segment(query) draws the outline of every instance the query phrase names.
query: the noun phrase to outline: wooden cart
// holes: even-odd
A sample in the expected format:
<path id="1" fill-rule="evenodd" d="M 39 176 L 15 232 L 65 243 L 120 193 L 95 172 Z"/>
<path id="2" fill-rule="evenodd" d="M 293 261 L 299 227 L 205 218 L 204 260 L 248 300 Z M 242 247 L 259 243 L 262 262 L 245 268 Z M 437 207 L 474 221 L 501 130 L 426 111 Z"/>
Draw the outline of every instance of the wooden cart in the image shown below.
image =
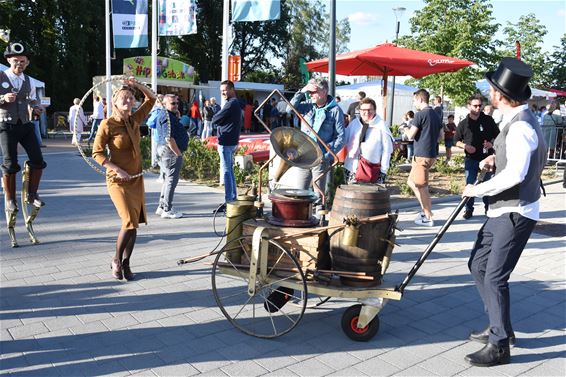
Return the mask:
<path id="1" fill-rule="evenodd" d="M 319 268 L 323 249 L 328 246 L 328 236 L 344 230 L 344 225 L 313 228 L 285 228 L 271 225 L 262 220 L 251 219 L 245 222 L 243 228 L 243 236 L 228 242 L 213 261 L 212 286 L 214 298 L 225 317 L 237 328 L 247 334 L 262 338 L 274 338 L 287 333 L 297 326 L 307 308 L 320 305 L 332 297 L 357 299 L 359 303 L 347 309 L 342 318 L 342 329 L 349 338 L 359 341 L 366 341 L 374 337 L 379 329 L 378 313 L 389 299 L 400 300 L 402 293 L 394 287 L 381 286 L 381 278 L 387 267 L 382 260 L 379 274 L 349 271 L 337 271 Z M 397 219 L 397 214 L 386 214 L 364 220 L 368 223 L 388 221 L 392 222 L 392 233 Z M 344 285 L 341 278 L 369 283 L 364 287 Z"/>

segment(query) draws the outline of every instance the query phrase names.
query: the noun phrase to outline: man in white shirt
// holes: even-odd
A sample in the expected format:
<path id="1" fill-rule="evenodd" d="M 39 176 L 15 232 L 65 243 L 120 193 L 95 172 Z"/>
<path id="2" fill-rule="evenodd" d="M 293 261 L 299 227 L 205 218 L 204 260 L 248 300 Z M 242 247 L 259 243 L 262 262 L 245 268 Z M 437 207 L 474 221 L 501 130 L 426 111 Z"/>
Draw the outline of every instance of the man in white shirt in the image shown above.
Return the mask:
<path id="1" fill-rule="evenodd" d="M 503 116 L 500 127 L 501 131 L 494 142 L 495 155 L 489 156 L 480 162 L 480 168 L 496 172 L 492 180 L 476 185 L 467 185 L 463 193 L 463 197 L 478 197 L 489 196 L 488 218 L 480 230 L 471 253 L 468 265 L 486 309 L 489 319 L 489 326 L 482 331 L 470 333 L 471 340 L 486 344 L 480 351 L 467 355 L 466 361 L 475 366 L 485 367 L 510 363 L 510 345 L 515 344 L 515 336 L 511 324 L 508 280 L 539 218 L 540 179 L 546 160 L 546 148 L 538 121 L 525 104 L 531 93 L 528 83 L 533 74 L 531 68 L 523 62 L 513 58 L 504 58 L 495 72 L 489 72 L 486 77 L 491 86 L 490 91 L 491 103 L 500 110 Z"/>
<path id="2" fill-rule="evenodd" d="M 32 109 L 31 114 L 40 114 L 43 110 L 36 96 L 36 89 L 28 76 L 23 73 L 29 64 L 29 55 L 21 43 L 10 43 L 3 54 L 9 64 L 9 68 L 5 71 L 0 73 L 0 145 L 3 157 L 3 162 L 1 166 L 4 191 L 5 197 L 6 211 L 15 215 L 18 209 L 15 191 L 16 187 L 16 175 L 21 169 L 17 159 L 17 145 L 21 144 L 27 153 L 29 158 L 30 174 L 28 196 L 25 201 L 36 207 L 40 207 L 44 205 L 37 193 L 43 169 L 46 167 L 35 132 L 35 128 L 30 119 L 30 106 Z"/>
<path id="3" fill-rule="evenodd" d="M 96 96 L 93 104 L 92 125 L 89 137 L 87 141 L 90 146 L 91 139 L 92 141 L 96 135 L 98 127 L 101 122 L 104 118 L 104 106 L 99 96 Z"/>
<path id="4" fill-rule="evenodd" d="M 80 99 L 76 97 L 73 101 L 73 106 L 71 106 L 69 110 L 68 119 L 70 130 L 73 134 L 72 139 L 72 145 L 78 146 L 81 142 L 81 138 L 84 127 L 87 123 L 87 119 L 84 113 L 83 109 L 80 105 Z"/>

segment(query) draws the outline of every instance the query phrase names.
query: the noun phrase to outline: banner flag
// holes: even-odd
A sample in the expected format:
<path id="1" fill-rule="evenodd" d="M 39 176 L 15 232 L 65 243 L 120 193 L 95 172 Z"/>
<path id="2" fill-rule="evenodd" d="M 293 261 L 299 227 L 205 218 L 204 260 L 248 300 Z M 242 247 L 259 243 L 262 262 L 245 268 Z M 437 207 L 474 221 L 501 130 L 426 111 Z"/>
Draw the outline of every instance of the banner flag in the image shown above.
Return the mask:
<path id="1" fill-rule="evenodd" d="M 114 48 L 143 48 L 148 47 L 148 0 L 112 0 L 112 23 L 114 44 Z"/>
<path id="2" fill-rule="evenodd" d="M 280 18 L 280 0 L 232 0 L 232 22 L 251 21 L 255 21 L 276 20 Z"/>
<path id="3" fill-rule="evenodd" d="M 195 0 L 186 0 L 182 1 L 178 0 L 159 0 L 158 9 L 159 20 L 158 23 L 158 36 L 176 36 L 193 34 L 197 34 L 197 22 L 196 20 L 197 8 Z"/>
<path id="4" fill-rule="evenodd" d="M 194 82 L 195 72 L 194 68 L 188 64 L 174 59 L 157 56 L 157 69 L 156 73 L 158 78 L 162 79 L 179 81 Z M 135 57 L 125 58 L 123 61 L 123 74 L 126 76 L 130 76 L 148 78 L 152 77 L 151 62 L 151 56 L 139 56 Z"/>

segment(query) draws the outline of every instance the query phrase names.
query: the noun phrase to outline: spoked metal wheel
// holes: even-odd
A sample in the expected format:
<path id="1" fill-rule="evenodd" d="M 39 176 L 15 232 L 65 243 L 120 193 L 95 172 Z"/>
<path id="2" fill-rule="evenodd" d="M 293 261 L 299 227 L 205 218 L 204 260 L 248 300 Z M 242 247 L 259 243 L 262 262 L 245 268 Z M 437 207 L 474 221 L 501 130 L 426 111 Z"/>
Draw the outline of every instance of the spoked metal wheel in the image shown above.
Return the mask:
<path id="1" fill-rule="evenodd" d="M 285 334 L 293 329 L 300 321 L 304 313 L 307 301 L 303 299 L 301 292 L 307 293 L 306 278 L 295 257 L 279 244 L 273 241 L 262 240 L 269 243 L 269 253 L 267 273 L 263 274 L 258 270 L 255 281 L 255 289 L 254 293 L 249 293 L 250 269 L 249 267 L 252 253 L 252 236 L 245 236 L 232 241 L 223 248 L 221 252 L 217 255 L 213 264 L 212 279 L 213 294 L 218 306 L 227 319 L 237 328 L 247 334 L 261 338 L 274 338 Z M 234 262 L 233 253 L 238 249 L 242 251 L 239 263 Z M 285 305 L 290 300 L 302 301 L 302 305 Z"/>

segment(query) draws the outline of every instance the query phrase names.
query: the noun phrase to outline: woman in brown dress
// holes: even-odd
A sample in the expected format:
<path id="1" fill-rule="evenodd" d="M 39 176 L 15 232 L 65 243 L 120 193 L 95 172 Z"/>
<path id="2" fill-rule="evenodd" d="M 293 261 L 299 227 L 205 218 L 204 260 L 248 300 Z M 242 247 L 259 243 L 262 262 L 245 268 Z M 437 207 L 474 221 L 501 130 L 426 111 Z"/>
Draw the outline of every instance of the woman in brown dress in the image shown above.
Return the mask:
<path id="1" fill-rule="evenodd" d="M 109 194 L 122 221 L 121 229 L 118 235 L 116 246 L 116 253 L 111 262 L 113 278 L 131 280 L 135 278 L 130 268 L 130 260 L 136 239 L 138 225 L 141 221 L 147 224 L 144 193 L 144 185 L 143 176 L 133 177 L 142 171 L 142 159 L 140 145 L 140 125 L 148 115 L 152 108 L 156 99 L 153 93 L 146 87 L 130 78 L 122 88 L 116 91 L 112 99 L 112 115 L 101 122 L 93 147 L 92 156 L 101 165 L 106 168 L 106 181 Z M 145 96 L 145 101 L 132 115 L 131 110 L 135 102 L 134 88 L 139 89 Z M 108 147 L 109 155 L 105 154 Z"/>

